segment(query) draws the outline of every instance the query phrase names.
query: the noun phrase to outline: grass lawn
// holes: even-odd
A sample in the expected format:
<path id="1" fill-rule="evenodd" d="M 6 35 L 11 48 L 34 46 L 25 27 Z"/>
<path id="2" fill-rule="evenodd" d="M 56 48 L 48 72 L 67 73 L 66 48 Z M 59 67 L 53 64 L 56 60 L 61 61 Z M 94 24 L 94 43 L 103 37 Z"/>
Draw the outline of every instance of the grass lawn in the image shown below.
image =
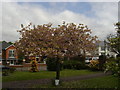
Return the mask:
<path id="1" fill-rule="evenodd" d="M 35 73 L 31 72 L 29 72 L 25 71 L 27 72 L 23 71 L 17 71 L 13 73 L 8 76 L 3 76 L 2 79 L 3 82 L 15 81 L 24 80 L 29 80 L 38 79 L 51 78 L 55 78 L 56 74 L 56 72 L 52 71 L 45 71 L 33 72 Z M 65 77 L 74 76 L 83 75 L 97 73 L 99 72 L 95 72 L 88 70 L 69 70 L 65 69 L 67 70 L 63 70 L 59 73 L 61 73 L 61 77 Z"/>
<path id="2" fill-rule="evenodd" d="M 118 82 L 118 78 L 116 77 L 112 77 L 114 76 L 111 75 L 107 76 L 96 78 L 84 80 L 79 81 L 81 80 L 77 81 L 69 82 L 62 82 L 60 86 L 57 86 L 57 87 L 50 84 L 48 85 L 38 85 L 31 87 L 34 88 L 118 88 L 118 87 L 120 84 L 120 82 Z"/>
<path id="3" fill-rule="evenodd" d="M 2 82 L 2 72 L 0 70 L 0 82 Z"/>

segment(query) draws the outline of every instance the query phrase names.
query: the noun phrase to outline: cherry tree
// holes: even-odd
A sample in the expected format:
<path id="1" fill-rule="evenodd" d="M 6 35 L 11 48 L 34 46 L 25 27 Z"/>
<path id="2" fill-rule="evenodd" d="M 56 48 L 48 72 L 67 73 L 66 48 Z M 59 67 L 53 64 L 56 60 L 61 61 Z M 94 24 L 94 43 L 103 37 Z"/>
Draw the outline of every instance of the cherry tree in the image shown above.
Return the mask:
<path id="1" fill-rule="evenodd" d="M 15 45 L 18 51 L 22 51 L 26 57 L 32 54 L 34 56 L 40 56 L 55 57 L 57 60 L 57 64 L 56 79 L 60 80 L 59 79 L 60 75 L 60 70 L 59 66 L 60 64 L 60 60 L 65 57 L 69 57 L 68 58 L 76 56 L 81 54 L 85 56 L 86 52 L 90 52 L 94 50 L 97 42 L 98 42 L 98 40 L 97 36 L 92 36 L 91 33 L 92 33 L 90 29 L 88 29 L 88 27 L 82 24 L 77 25 L 73 23 L 67 23 L 67 25 L 64 21 L 63 24 L 53 28 L 51 23 L 40 25 L 35 26 L 35 25 L 32 26 L 31 22 L 28 26 L 24 27 L 25 26 L 21 25 L 22 29 L 18 31 L 20 34 L 21 35 L 19 40 L 17 41 L 16 41 Z"/>

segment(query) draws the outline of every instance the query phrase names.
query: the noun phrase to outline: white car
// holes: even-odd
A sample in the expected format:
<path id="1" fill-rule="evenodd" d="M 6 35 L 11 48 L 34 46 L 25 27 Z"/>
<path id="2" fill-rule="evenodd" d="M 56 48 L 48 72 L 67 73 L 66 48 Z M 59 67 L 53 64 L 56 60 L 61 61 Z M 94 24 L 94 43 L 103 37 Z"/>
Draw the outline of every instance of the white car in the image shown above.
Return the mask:
<path id="1" fill-rule="evenodd" d="M 85 63 L 90 63 L 90 60 L 85 60 Z"/>
<path id="2" fill-rule="evenodd" d="M 98 60 L 100 58 L 98 57 L 93 57 L 92 60 Z"/>

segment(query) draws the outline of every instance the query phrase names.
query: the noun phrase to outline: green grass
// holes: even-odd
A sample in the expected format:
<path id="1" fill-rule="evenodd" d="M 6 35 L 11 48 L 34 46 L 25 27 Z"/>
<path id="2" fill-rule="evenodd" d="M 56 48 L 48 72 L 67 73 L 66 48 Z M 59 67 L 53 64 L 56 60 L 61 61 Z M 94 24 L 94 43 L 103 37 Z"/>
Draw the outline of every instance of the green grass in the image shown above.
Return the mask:
<path id="1" fill-rule="evenodd" d="M 15 81 L 26 80 L 41 79 L 50 78 L 52 78 L 50 79 L 55 78 L 56 72 L 50 71 L 45 71 L 33 72 L 35 73 L 31 72 L 27 72 L 23 71 L 25 72 L 21 71 L 23 72 L 19 71 L 17 71 L 13 73 L 8 76 L 3 76 L 2 79 L 3 82 Z M 61 73 L 61 77 L 67 77 L 74 76 L 83 75 L 97 73 L 99 72 L 95 72 L 87 70 L 63 70 L 59 73 Z"/>
<path id="2" fill-rule="evenodd" d="M 46 85 L 38 85 L 31 87 L 34 88 L 118 88 L 119 87 L 120 89 L 119 84 L 120 86 L 120 82 L 119 82 L 117 77 L 113 77 L 112 75 L 108 76 L 107 76 L 96 78 L 84 80 L 79 81 L 81 80 L 77 81 L 69 82 L 64 82 L 60 84 L 62 85 L 55 87 L 57 86 L 50 85 L 52 84 Z"/>
<path id="3" fill-rule="evenodd" d="M 2 82 L 2 72 L 0 70 L 0 82 Z"/>

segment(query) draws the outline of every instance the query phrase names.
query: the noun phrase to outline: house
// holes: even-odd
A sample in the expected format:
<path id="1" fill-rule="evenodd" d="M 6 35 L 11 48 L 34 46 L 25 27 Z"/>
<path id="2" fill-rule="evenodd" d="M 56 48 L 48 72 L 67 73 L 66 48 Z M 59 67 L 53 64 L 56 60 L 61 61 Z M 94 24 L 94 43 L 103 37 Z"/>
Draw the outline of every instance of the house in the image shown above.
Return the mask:
<path id="1" fill-rule="evenodd" d="M 104 41 L 100 41 L 100 42 L 96 44 L 96 49 L 93 53 L 93 51 L 88 53 L 87 51 L 86 54 L 87 57 L 86 58 L 86 62 L 89 62 L 87 60 L 95 60 L 99 59 L 99 56 L 104 55 L 106 55 L 108 57 L 116 57 L 117 54 L 114 52 L 113 53 L 109 45 Z"/>
<path id="2" fill-rule="evenodd" d="M 114 52 L 112 52 L 110 47 L 105 41 L 101 41 L 95 45 L 97 46 L 95 53 L 93 54 L 96 56 L 98 56 L 105 55 L 109 57 L 116 57 L 117 54 Z"/>
<path id="3" fill-rule="evenodd" d="M 2 42 L 0 42 L 0 62 L 3 64 L 15 65 L 18 60 L 18 58 L 15 47 L 13 44 L 8 43 L 4 41 Z"/>

